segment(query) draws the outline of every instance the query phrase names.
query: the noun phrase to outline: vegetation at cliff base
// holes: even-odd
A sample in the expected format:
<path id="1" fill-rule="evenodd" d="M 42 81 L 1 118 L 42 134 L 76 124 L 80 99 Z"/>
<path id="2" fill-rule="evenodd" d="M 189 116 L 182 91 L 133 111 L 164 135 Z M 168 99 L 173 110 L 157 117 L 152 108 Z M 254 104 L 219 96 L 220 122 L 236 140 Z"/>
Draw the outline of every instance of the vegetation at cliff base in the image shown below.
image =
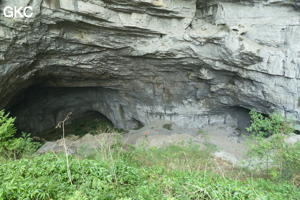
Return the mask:
<path id="1" fill-rule="evenodd" d="M 299 189 L 286 182 L 275 184 L 270 181 L 261 179 L 240 181 L 220 176 L 208 171 L 168 170 L 162 166 L 154 166 L 150 167 L 132 164 L 129 160 L 123 159 L 116 160 L 112 163 L 107 161 L 71 158 L 71 162 L 70 169 L 72 173 L 72 184 L 68 179 L 64 156 L 51 154 L 47 154 L 29 159 L 23 159 L 16 161 L 11 161 L 1 164 L 0 169 L 0 199 L 76 199 L 80 200 L 85 199 L 101 199 L 105 200 L 112 199 L 146 199 L 155 199 L 159 200 L 166 199 L 175 199 L 186 200 L 193 199 L 214 200 L 270 199 L 270 200 L 299 199 L 300 195 Z"/>
<path id="2" fill-rule="evenodd" d="M 5 113 L 4 111 L 0 111 L 0 157 L 7 159 L 13 158 L 15 159 L 23 157 L 26 155 L 29 155 L 35 152 L 39 144 L 35 142 L 32 141 L 29 134 L 25 133 L 24 134 L 23 132 L 21 137 L 16 137 L 16 133 L 17 131 L 14 124 L 15 120 L 15 118 L 9 116 L 9 113 Z"/>
<path id="3" fill-rule="evenodd" d="M 252 134 L 252 141 L 256 141 L 251 144 L 249 149 L 248 154 L 251 158 L 255 160 L 255 165 L 252 166 L 253 170 L 254 170 L 261 175 L 274 178 L 272 179 L 288 180 L 299 186 L 300 186 L 300 142 L 296 142 L 295 144 L 289 144 L 284 140 L 295 131 L 294 130 L 292 123 L 284 118 L 284 117 L 277 113 L 273 113 L 269 116 L 265 116 L 255 111 L 250 111 L 251 122 L 250 126 L 246 129 Z"/>
<path id="4" fill-rule="evenodd" d="M 287 135 L 293 133 L 294 129 L 291 122 L 287 120 L 281 115 L 278 113 L 273 113 L 269 116 L 265 116 L 253 110 L 248 114 L 250 114 L 251 122 L 250 126 L 246 129 L 251 134 L 256 136 L 267 137 L 274 135 L 283 134 Z"/>
<path id="5" fill-rule="evenodd" d="M 173 145 L 161 148 L 149 148 L 126 146 L 120 143 L 107 145 L 90 155 L 83 156 L 79 155 L 70 155 L 49 153 L 41 155 L 36 155 L 31 152 L 38 145 L 27 137 L 13 137 L 16 132 L 14 125 L 14 118 L 0 111 L 0 141 L 3 149 L 0 153 L 0 194 L 0 200 L 98 200 L 176 200 L 286 200 L 300 200 L 300 193 L 299 186 L 292 181 L 296 176 L 298 168 L 293 168 L 297 162 L 297 158 L 290 155 L 299 155 L 299 146 L 293 146 L 282 158 L 289 162 L 291 178 L 283 178 L 279 176 L 270 176 L 269 173 L 254 172 L 239 168 L 229 167 L 227 163 L 217 162 L 213 156 L 210 148 L 203 149 L 196 145 L 192 144 Z M 13 148 L 6 148 L 17 140 L 23 140 L 29 150 L 21 145 L 13 146 Z M 14 152 L 22 152 L 18 154 L 14 157 Z M 271 169 L 275 171 L 277 168 Z"/>

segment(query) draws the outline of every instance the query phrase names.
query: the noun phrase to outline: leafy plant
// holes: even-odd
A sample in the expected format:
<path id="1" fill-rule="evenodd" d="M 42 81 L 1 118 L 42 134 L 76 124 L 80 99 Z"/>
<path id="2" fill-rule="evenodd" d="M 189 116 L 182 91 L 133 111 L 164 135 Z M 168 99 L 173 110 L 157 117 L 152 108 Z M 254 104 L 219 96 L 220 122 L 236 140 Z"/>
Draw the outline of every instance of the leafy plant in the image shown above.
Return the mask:
<path id="1" fill-rule="evenodd" d="M 207 171 L 166 170 L 168 169 L 158 166 L 145 167 L 141 166 L 134 166 L 130 163 L 121 159 L 117 160 L 113 166 L 104 161 L 87 160 L 87 159 L 80 160 L 70 156 L 71 167 L 73 178 L 73 185 L 69 182 L 64 163 L 65 159 L 63 155 L 46 154 L 30 159 L 23 159 L 15 161 L 10 161 L 4 164 L 0 165 L 0 199 L 6 200 L 15 199 L 41 200 L 56 199 L 66 200 L 77 199 L 97 199 L 102 200 L 115 199 L 168 200 L 175 199 L 188 200 L 192 199 L 207 200 L 228 200 L 265 199 L 279 200 L 286 199 L 299 199 L 300 195 L 299 190 L 292 185 L 285 182 L 275 183 L 265 180 L 249 180 L 240 181 L 222 177 Z"/>
<path id="2" fill-rule="evenodd" d="M 174 145 L 162 148 L 143 148 L 122 145 L 118 140 L 111 142 L 103 141 L 103 145 L 93 155 L 79 158 L 72 155 L 68 156 L 69 166 L 65 167 L 66 161 L 64 154 L 47 154 L 15 160 L 0 160 L 0 200 L 12 200 L 16 199 L 39 200 L 59 199 L 64 200 L 83 200 L 88 199 L 111 200 L 115 199 L 126 200 L 138 199 L 143 200 L 173 200 L 177 199 L 186 200 L 196 199 L 201 200 L 233 200 L 266 199 L 278 200 L 287 199 L 300 199 L 300 193 L 299 189 L 287 181 L 273 182 L 272 180 L 262 179 L 246 178 L 241 181 L 216 174 L 212 172 L 210 167 L 213 160 L 211 155 L 212 149 L 208 148 L 202 149 L 197 145 L 192 144 Z M 283 149 L 276 155 L 280 155 L 282 166 L 288 167 L 294 180 L 299 176 L 293 176 L 298 169 L 295 164 L 299 162 L 299 146 L 296 145 L 289 149 L 281 142 L 282 134 L 277 134 L 267 139 L 269 143 L 262 149 L 257 149 L 256 154 L 263 155 L 268 151 Z M 26 142 L 22 145 L 12 145 L 12 143 L 21 144 L 17 139 L 24 140 L 29 135 L 19 138 L 15 138 L 16 130 L 13 124 L 15 119 L 2 112 L 0 127 L 4 136 L 1 140 L 18 149 L 22 150 L 22 146 L 28 148 Z M 68 174 L 68 170 L 72 172 L 72 182 Z M 263 137 L 259 137 L 263 143 Z M 110 134 L 109 138 L 114 136 Z"/>
<path id="3" fill-rule="evenodd" d="M 276 165 L 276 159 L 278 152 L 285 148 L 286 145 L 283 140 L 283 136 L 281 135 L 274 135 L 267 139 L 263 137 L 257 136 L 255 136 L 251 139 L 254 141 L 250 146 L 248 153 L 250 157 L 252 162 L 255 162 L 252 164 L 252 168 L 258 172 L 273 176 L 273 177 L 277 177 L 279 172 L 277 169 L 278 165 L 278 162 Z"/>
<path id="4" fill-rule="evenodd" d="M 286 148 L 281 151 L 278 157 L 279 161 L 281 164 L 281 170 L 282 176 L 292 180 L 295 185 L 300 186 L 300 142 L 290 146 L 286 146 Z"/>
<path id="5" fill-rule="evenodd" d="M 279 134 L 289 134 L 293 132 L 294 130 L 293 126 L 292 126 L 291 122 L 287 121 L 283 116 L 277 113 L 274 113 L 270 115 L 270 117 L 263 116 L 263 115 L 257 112 L 252 110 L 253 111 L 250 111 L 251 124 L 250 125 L 246 130 L 250 133 L 257 136 L 268 137 L 272 135 Z"/>
<path id="6" fill-rule="evenodd" d="M 276 135 L 266 139 L 259 137 L 255 138 L 256 142 L 250 147 L 249 154 L 254 162 L 255 170 L 258 170 L 258 172 L 272 178 L 289 180 L 293 181 L 296 185 L 300 185 L 300 181 L 299 181 L 298 177 L 300 177 L 300 144 L 299 142 L 293 145 L 290 145 L 284 142 L 284 136 L 280 135 Z"/>
<path id="7" fill-rule="evenodd" d="M 285 142 L 286 135 L 288 135 L 294 131 L 292 124 L 278 113 L 273 113 L 270 117 L 266 117 L 261 114 L 254 111 L 250 111 L 251 122 L 251 126 L 246 130 L 253 134 L 252 140 L 248 154 L 250 155 L 251 161 L 255 163 L 250 165 L 260 174 L 274 179 L 279 179 L 292 180 L 296 185 L 300 184 L 298 177 L 300 177 L 300 144 L 298 143 L 292 145 Z"/>
<path id="8" fill-rule="evenodd" d="M 5 113 L 2 109 L 0 112 L 0 156 L 4 157 L 5 159 L 12 158 L 16 159 L 20 158 L 25 155 L 29 155 L 34 152 L 37 148 L 38 147 L 38 143 L 32 141 L 28 133 L 22 133 L 22 136 L 17 138 L 16 135 L 17 130 L 16 129 L 14 124 L 15 120 L 16 119 L 10 116 L 9 117 L 9 113 Z"/>

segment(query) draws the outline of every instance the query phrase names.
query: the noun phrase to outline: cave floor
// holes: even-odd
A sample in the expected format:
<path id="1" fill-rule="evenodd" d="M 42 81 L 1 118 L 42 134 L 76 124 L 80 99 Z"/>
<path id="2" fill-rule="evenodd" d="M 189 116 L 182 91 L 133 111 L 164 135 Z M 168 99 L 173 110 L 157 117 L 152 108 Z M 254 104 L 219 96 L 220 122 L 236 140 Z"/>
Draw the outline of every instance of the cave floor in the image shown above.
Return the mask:
<path id="1" fill-rule="evenodd" d="M 132 130 L 126 133 L 114 128 L 111 123 L 104 118 L 92 118 L 88 117 L 84 119 L 75 120 L 70 124 L 66 125 L 65 131 L 66 133 L 66 142 L 71 153 L 75 153 L 84 146 L 90 152 L 94 149 L 100 148 L 106 143 L 111 143 L 118 135 L 119 142 L 126 145 L 139 146 L 144 146 L 147 148 L 159 148 L 171 145 L 176 145 L 190 143 L 198 144 L 202 148 L 212 148 L 214 152 L 214 156 L 231 163 L 235 164 L 240 160 L 245 158 L 247 151 L 246 136 L 242 134 L 237 129 L 223 125 L 217 125 L 206 127 L 202 129 L 189 129 L 179 127 L 169 122 L 158 121 L 137 130 Z M 44 145 L 38 150 L 39 153 L 52 152 L 63 152 L 62 133 L 62 129 L 54 129 L 45 133 L 46 137 L 42 137 L 45 141 Z"/>

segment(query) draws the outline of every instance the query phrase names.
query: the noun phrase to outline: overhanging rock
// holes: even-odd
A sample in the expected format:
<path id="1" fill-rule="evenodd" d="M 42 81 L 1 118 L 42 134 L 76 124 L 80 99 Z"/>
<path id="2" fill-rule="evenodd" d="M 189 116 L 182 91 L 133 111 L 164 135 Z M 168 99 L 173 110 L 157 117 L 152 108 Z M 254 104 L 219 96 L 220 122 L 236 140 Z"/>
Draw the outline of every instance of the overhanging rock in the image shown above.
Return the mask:
<path id="1" fill-rule="evenodd" d="M 30 4 L 34 9 L 34 17 L 29 19 L 12 19 L 1 16 L 0 25 L 0 108 L 9 108 L 16 103 L 21 104 L 18 98 L 31 86 L 42 88 L 84 88 L 79 91 L 93 87 L 113 92 L 119 100 L 106 103 L 107 108 L 100 108 L 111 110 L 109 118 L 123 128 L 131 128 L 134 120 L 145 124 L 159 118 L 173 121 L 181 126 L 198 127 L 213 123 L 236 123 L 246 110 L 255 109 L 264 113 L 277 111 L 300 122 L 299 84 L 300 48 L 300 17 L 297 2 L 275 1 L 233 1 L 221 0 L 217 1 L 151 0 L 53 0 L 11 1 L 4 0 L 1 4 L 1 9 L 8 5 L 24 6 Z M 120 106 L 125 111 L 125 118 L 120 117 Z M 46 117 L 50 113 L 43 113 Z M 99 100 L 93 99 L 96 104 Z M 18 113 L 24 113 L 21 109 Z"/>

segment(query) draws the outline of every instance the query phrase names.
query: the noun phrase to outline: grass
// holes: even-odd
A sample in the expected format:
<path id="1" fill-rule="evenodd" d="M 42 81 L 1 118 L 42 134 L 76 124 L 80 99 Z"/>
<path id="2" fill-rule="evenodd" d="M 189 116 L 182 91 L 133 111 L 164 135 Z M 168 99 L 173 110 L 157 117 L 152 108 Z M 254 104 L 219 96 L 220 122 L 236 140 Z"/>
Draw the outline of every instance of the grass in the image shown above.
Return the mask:
<path id="1" fill-rule="evenodd" d="M 217 170 L 215 159 L 211 156 L 212 148 L 199 148 L 197 144 L 173 145 L 162 148 L 148 148 L 125 146 L 117 141 L 113 143 L 105 143 L 90 156 L 69 156 L 70 169 L 72 176 L 72 185 L 68 179 L 65 155 L 55 154 L 47 154 L 14 161 L 2 161 L 0 168 L 0 200 L 7 200 L 18 199 L 47 200 L 54 199 L 79 200 L 92 199 L 107 200 L 111 199 L 134 200 L 230 200 L 262 199 L 271 200 L 300 200 L 300 189 L 286 181 L 277 182 L 267 179 L 245 176 L 241 179 L 238 175 L 233 176 L 224 168 Z M 238 173 L 237 169 L 231 169 L 232 171 Z M 223 165 L 217 163 L 219 167 Z"/>
<path id="2" fill-rule="evenodd" d="M 124 199 L 167 200 L 175 199 L 186 200 L 198 199 L 201 200 L 223 200 L 264 199 L 277 200 L 294 199 L 296 200 L 300 198 L 300 190 L 287 182 L 275 183 L 267 180 L 259 179 L 249 179 L 242 181 L 220 176 L 207 170 L 187 168 L 187 171 L 184 163 L 175 163 L 176 168 L 168 169 L 169 164 L 158 162 L 162 157 L 162 160 L 169 160 L 158 154 L 159 149 L 149 154 L 155 157 L 153 162 L 149 161 L 144 165 L 142 160 L 134 156 L 139 154 L 144 156 L 146 152 L 136 152 L 137 154 L 130 155 L 119 152 L 117 157 L 114 155 L 108 159 L 77 159 L 73 157 L 70 158 L 70 169 L 72 173 L 73 180 L 73 184 L 69 184 L 65 163 L 65 159 L 63 155 L 48 154 L 35 157 L 31 159 L 23 159 L 16 161 L 9 161 L 1 164 L 0 169 L 0 199 L 6 200 L 15 199 L 32 199 L 36 200 L 43 199 L 107 199 Z M 169 152 L 164 154 L 176 158 L 182 157 L 181 153 L 174 155 L 174 147 L 170 147 Z M 195 156 L 190 160 L 198 160 L 199 156 Z M 181 148 L 178 152 L 182 152 Z M 117 152 L 110 152 L 113 154 Z"/>
<path id="3" fill-rule="evenodd" d="M 199 170 L 207 168 L 212 165 L 212 158 L 211 153 L 213 150 L 209 148 L 206 148 L 202 150 L 199 150 L 200 146 L 196 144 L 190 143 L 191 144 L 174 145 L 166 146 L 168 147 L 146 149 L 141 147 L 140 148 L 136 148 L 131 152 L 132 156 L 132 162 L 138 163 L 141 167 L 141 165 L 150 167 L 155 166 L 163 166 L 167 170 L 181 170 L 190 171 Z"/>
<path id="4" fill-rule="evenodd" d="M 69 168 L 66 167 L 66 160 L 63 154 L 48 154 L 12 161 L 4 160 L 0 161 L 0 200 L 13 200 L 18 199 L 23 200 L 80 200 L 91 199 L 108 200 L 112 199 L 133 200 L 205 200 L 250 200 L 254 199 L 287 200 L 300 199 L 300 190 L 292 184 L 286 181 L 276 182 L 266 179 L 234 175 L 238 170 L 231 168 L 230 170 L 220 167 L 226 165 L 218 163 L 211 155 L 213 148 L 200 148 L 195 144 L 173 145 L 161 148 L 148 148 L 124 146 L 117 139 L 115 143 L 104 142 L 99 149 L 89 155 L 69 157 Z M 68 170 L 70 170 L 72 177 L 72 182 L 69 181 Z"/>
<path id="5" fill-rule="evenodd" d="M 53 154 L 35 155 L 17 160 L 0 159 L 0 200 L 88 200 L 92 199 L 99 200 L 186 200 L 300 200 L 300 188 L 288 180 L 277 180 L 267 177 L 257 176 L 247 169 L 235 168 L 231 165 L 221 160 L 217 160 L 211 155 L 215 148 L 209 145 L 201 146 L 191 143 L 172 145 L 161 148 L 149 148 L 124 145 L 118 139 L 119 134 L 108 134 L 108 138 L 115 136 L 115 140 L 109 139 L 100 141 L 99 148 L 87 153 L 83 148 L 83 153 L 75 156 L 68 156 L 68 165 L 66 165 L 66 157 L 62 154 Z M 105 133 L 112 128 L 98 119 L 92 119 L 87 118 L 83 121 L 73 121 L 73 124 L 67 125 L 66 130 L 69 133 L 82 136 L 84 133 L 97 134 Z M 58 134 L 62 135 L 60 129 Z M 294 149 L 298 154 L 298 149 Z"/>

